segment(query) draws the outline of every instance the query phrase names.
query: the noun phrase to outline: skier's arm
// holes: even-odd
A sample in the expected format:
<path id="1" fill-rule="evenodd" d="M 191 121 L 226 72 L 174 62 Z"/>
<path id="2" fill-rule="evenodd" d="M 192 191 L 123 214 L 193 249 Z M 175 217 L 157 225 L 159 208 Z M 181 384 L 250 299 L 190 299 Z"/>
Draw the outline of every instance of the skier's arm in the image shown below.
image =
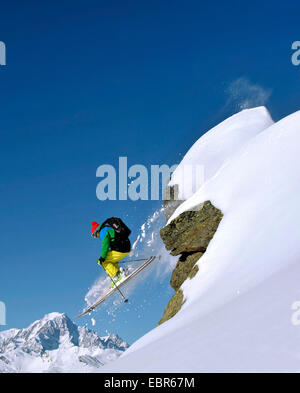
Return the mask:
<path id="1" fill-rule="evenodd" d="M 114 237 L 114 230 L 109 228 L 105 228 L 103 231 L 103 233 L 100 232 L 100 237 L 102 241 L 101 254 L 101 259 L 104 260 L 105 260 L 110 247 L 111 241 Z"/>
<path id="2" fill-rule="evenodd" d="M 108 232 L 107 232 L 102 241 L 101 254 L 101 258 L 103 258 L 105 260 L 110 247 L 110 236 Z"/>

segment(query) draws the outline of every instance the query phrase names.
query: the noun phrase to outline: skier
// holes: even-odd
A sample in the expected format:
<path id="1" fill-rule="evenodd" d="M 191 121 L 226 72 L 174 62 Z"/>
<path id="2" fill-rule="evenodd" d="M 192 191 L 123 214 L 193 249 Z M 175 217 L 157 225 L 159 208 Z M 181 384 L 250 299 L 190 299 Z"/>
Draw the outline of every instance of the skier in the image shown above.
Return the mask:
<path id="1" fill-rule="evenodd" d="M 102 241 L 101 254 L 100 258 L 96 262 L 102 266 L 107 273 L 113 280 L 116 283 L 123 279 L 126 275 L 126 269 L 122 269 L 118 264 L 119 261 L 128 255 L 131 249 L 131 244 L 129 238 L 131 231 L 120 218 L 112 217 L 105 221 L 100 225 L 95 221 L 92 222 L 92 226 L 91 233 L 93 238 L 98 238 Z M 114 285 L 112 282 L 112 288 Z"/>

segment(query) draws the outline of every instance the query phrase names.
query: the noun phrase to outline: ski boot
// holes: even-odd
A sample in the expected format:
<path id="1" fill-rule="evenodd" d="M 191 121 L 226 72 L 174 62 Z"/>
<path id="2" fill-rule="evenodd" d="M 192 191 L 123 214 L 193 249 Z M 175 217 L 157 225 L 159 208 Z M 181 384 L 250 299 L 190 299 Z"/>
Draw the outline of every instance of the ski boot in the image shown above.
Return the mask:
<path id="1" fill-rule="evenodd" d="M 120 270 L 124 278 L 128 276 L 130 273 L 129 268 L 125 268 L 121 267 Z"/>
<path id="2" fill-rule="evenodd" d="M 120 269 L 113 278 L 113 281 L 115 281 L 111 283 L 110 288 L 112 288 L 118 283 L 125 278 L 125 276 L 122 272 L 121 269 Z"/>

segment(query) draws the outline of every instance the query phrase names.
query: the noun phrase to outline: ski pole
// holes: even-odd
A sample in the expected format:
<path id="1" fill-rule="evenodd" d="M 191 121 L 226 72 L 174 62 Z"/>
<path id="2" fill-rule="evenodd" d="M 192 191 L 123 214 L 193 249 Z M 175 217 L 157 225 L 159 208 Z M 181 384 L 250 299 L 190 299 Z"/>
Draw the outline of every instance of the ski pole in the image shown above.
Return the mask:
<path id="1" fill-rule="evenodd" d="M 130 260 L 122 261 L 117 262 L 119 263 L 127 263 L 141 261 L 145 261 L 149 259 L 150 258 L 144 258 L 140 259 Z"/>
<path id="2" fill-rule="evenodd" d="M 116 284 L 113 279 L 106 271 L 102 265 L 102 263 L 100 263 L 101 266 L 107 274 L 111 280 L 114 285 L 117 289 L 124 300 L 124 302 L 128 302 L 128 300 L 123 294 Z"/>
<path id="3" fill-rule="evenodd" d="M 125 304 L 126 302 L 127 304 L 128 300 L 123 294 L 119 288 L 114 281 L 112 277 L 108 275 L 113 283 L 114 285 L 117 289 L 124 300 Z"/>

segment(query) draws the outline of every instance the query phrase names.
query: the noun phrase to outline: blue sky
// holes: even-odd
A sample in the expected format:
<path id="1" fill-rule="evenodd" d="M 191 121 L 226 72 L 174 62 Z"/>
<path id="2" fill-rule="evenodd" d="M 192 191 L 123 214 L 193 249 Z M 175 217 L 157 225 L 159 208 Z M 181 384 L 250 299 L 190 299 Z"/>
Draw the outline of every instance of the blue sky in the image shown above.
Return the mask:
<path id="1" fill-rule="evenodd" d="M 291 43 L 300 39 L 298 15 L 300 10 L 299 1 L 211 1 L 146 1 L 66 1 L 42 3 L 32 1 L 1 4 L 0 21 L 0 41 L 5 42 L 7 50 L 7 65 L 0 68 L 0 146 L 1 180 L 0 184 L 1 212 L 0 299 L 7 305 L 7 325 L 1 328 L 23 327 L 47 313 L 55 311 L 66 312 L 71 318 L 84 306 L 83 298 L 89 287 L 101 272 L 95 262 L 100 253 L 100 244 L 90 238 L 90 222 L 114 215 L 124 217 L 133 231 L 133 241 L 147 216 L 160 206 L 160 202 L 142 201 L 99 201 L 96 197 L 96 168 L 103 164 L 117 165 L 119 156 L 128 156 L 128 165 L 175 164 L 201 134 L 236 111 L 246 101 L 252 105 L 266 104 L 275 120 L 299 109 L 300 95 L 300 68 L 291 64 Z M 119 311 L 114 323 L 107 313 L 97 313 L 98 322 L 95 328 L 102 335 L 107 328 L 131 342 L 156 325 L 172 292 L 168 285 L 169 276 L 157 281 L 150 275 L 146 293 L 139 287 L 132 296 L 132 308 L 127 312 Z M 135 311 L 141 301 L 148 305 L 139 314 Z"/>

